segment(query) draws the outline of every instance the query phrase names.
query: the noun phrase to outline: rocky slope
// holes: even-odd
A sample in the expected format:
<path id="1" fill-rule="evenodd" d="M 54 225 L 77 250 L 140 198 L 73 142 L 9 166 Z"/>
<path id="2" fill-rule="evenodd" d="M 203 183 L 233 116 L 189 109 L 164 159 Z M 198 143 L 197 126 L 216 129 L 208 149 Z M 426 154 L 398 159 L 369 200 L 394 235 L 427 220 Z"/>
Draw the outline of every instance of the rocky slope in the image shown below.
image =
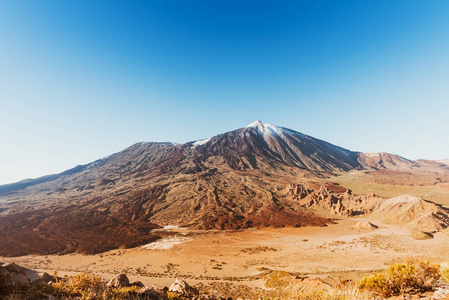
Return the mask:
<path id="1" fill-rule="evenodd" d="M 313 213 L 311 209 L 319 206 L 336 214 L 349 215 L 357 213 L 357 197 L 348 194 L 344 188 L 336 194 L 320 187 L 307 188 L 307 200 L 298 199 L 291 193 L 286 192 L 285 188 L 305 178 L 309 180 L 322 178 L 331 172 L 342 172 L 357 169 L 390 168 L 398 162 L 393 159 L 370 160 L 361 153 L 350 151 L 292 130 L 256 121 L 249 126 L 204 140 L 183 144 L 161 143 L 138 143 L 120 152 L 87 165 L 77 167 L 62 173 L 0 187 L 0 255 L 19 255 L 31 253 L 59 253 L 74 252 L 95 253 L 118 247 L 132 247 L 159 238 L 150 231 L 160 226 L 172 224 L 186 226 L 197 229 L 238 229 L 252 227 L 313 226 L 323 226 L 330 221 Z M 420 163 L 405 160 L 400 163 L 416 165 Z"/>
<path id="2" fill-rule="evenodd" d="M 443 207 L 432 202 L 423 200 L 419 198 L 406 195 L 380 201 L 370 203 L 370 209 L 373 213 L 371 215 L 382 219 L 387 223 L 401 224 L 409 226 L 425 232 L 433 233 L 444 230 L 449 227 L 449 209 Z"/>

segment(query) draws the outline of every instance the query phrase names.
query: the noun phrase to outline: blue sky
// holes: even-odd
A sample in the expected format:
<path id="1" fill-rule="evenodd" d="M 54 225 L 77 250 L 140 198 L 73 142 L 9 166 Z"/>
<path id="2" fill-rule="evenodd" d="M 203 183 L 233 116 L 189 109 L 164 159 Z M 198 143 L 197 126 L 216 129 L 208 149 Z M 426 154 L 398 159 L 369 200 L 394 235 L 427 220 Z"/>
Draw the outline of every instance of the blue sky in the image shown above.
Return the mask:
<path id="1" fill-rule="evenodd" d="M 0 184 L 57 172 L 104 157 L 140 141 L 171 141 L 180 143 L 204 138 L 245 126 L 256 119 L 290 128 L 352 150 L 393 152 L 412 159 L 423 158 L 434 159 L 449 158 L 449 1 L 318 1 L 235 1 L 231 0 L 213 1 L 78 1 L 58 0 L 50 1 L 0 0 Z"/>

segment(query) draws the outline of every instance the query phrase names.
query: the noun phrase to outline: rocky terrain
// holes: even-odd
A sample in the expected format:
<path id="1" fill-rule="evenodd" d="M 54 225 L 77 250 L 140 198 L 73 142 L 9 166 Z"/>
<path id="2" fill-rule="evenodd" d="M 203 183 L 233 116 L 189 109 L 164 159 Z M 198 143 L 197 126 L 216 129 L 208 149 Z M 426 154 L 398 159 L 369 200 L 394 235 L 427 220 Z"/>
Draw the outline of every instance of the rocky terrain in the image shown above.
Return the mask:
<path id="1" fill-rule="evenodd" d="M 353 216 L 370 212 L 365 207 L 375 196 L 371 195 L 354 195 L 344 186 L 328 183 L 327 179 L 337 174 L 360 170 L 371 172 L 400 172 L 410 174 L 437 174 L 443 183 L 449 172 L 449 166 L 443 162 L 413 161 L 395 155 L 383 153 L 365 154 L 348 150 L 289 129 L 255 121 L 247 127 L 202 140 L 183 144 L 161 143 L 138 143 L 120 152 L 86 165 L 76 167 L 63 173 L 7 185 L 0 187 L 0 255 L 5 256 L 78 252 L 83 253 L 97 253 L 116 248 L 127 248 L 153 241 L 161 237 L 153 229 L 168 225 L 178 225 L 196 229 L 238 230 L 243 228 L 321 226 L 332 223 L 332 216 Z"/>

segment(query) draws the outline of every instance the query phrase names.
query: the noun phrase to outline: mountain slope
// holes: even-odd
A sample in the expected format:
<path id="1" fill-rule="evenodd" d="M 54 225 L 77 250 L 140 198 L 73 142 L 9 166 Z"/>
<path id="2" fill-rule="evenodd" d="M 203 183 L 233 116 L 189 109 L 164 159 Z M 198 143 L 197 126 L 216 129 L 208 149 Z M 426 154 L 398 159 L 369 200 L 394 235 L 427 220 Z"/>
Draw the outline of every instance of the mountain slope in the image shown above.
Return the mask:
<path id="1" fill-rule="evenodd" d="M 314 214 L 299 201 L 293 199 L 282 192 L 286 186 L 303 178 L 320 178 L 331 172 L 340 172 L 358 169 L 377 168 L 379 164 L 368 164 L 361 153 L 350 151 L 288 129 L 255 121 L 247 127 L 215 136 L 209 139 L 182 144 L 162 143 L 138 143 L 122 151 L 90 164 L 73 169 L 63 173 L 16 184 L 0 187 L 0 241 L 0 255 L 19 255 L 29 253 L 99 252 L 118 247 L 130 247 L 157 239 L 150 229 L 170 224 L 187 226 L 198 229 L 236 229 L 254 227 L 310 226 L 323 226 L 331 221 Z"/>
<path id="2" fill-rule="evenodd" d="M 245 128 L 219 135 L 195 145 L 197 151 L 205 156 L 211 156 L 218 155 L 235 158 L 246 157 L 250 163 L 249 167 L 256 168 L 257 166 L 251 163 L 255 158 L 267 160 L 314 171 L 347 171 L 356 168 L 361 167 L 358 161 L 358 153 L 350 151 L 323 141 L 289 129 L 269 124 L 264 124 L 259 121 L 255 121 Z M 228 161 L 233 167 L 237 167 L 232 161 Z"/>

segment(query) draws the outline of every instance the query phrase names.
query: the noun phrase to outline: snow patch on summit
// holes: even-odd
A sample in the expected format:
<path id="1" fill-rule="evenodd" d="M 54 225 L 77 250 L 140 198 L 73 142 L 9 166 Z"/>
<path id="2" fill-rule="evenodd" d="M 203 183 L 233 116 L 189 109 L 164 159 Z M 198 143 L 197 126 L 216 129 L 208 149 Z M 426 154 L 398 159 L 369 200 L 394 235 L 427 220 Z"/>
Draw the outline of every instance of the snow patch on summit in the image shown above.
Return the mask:
<path id="1" fill-rule="evenodd" d="M 250 128 L 251 127 L 255 128 L 259 131 L 264 135 L 269 134 L 276 134 L 280 136 L 281 136 L 285 133 L 284 132 L 283 128 L 278 127 L 274 125 L 266 123 L 265 124 L 258 120 L 256 120 L 246 127 L 246 128 Z"/>
<path id="2" fill-rule="evenodd" d="M 287 141 L 287 136 L 286 138 L 285 134 L 294 135 L 299 135 L 304 136 L 301 134 L 285 128 L 279 127 L 275 125 L 266 123 L 263 123 L 259 120 L 257 120 L 245 127 L 248 128 L 254 128 L 258 130 L 263 136 L 265 141 L 273 137 L 276 138 L 280 138 L 285 141 Z"/>

